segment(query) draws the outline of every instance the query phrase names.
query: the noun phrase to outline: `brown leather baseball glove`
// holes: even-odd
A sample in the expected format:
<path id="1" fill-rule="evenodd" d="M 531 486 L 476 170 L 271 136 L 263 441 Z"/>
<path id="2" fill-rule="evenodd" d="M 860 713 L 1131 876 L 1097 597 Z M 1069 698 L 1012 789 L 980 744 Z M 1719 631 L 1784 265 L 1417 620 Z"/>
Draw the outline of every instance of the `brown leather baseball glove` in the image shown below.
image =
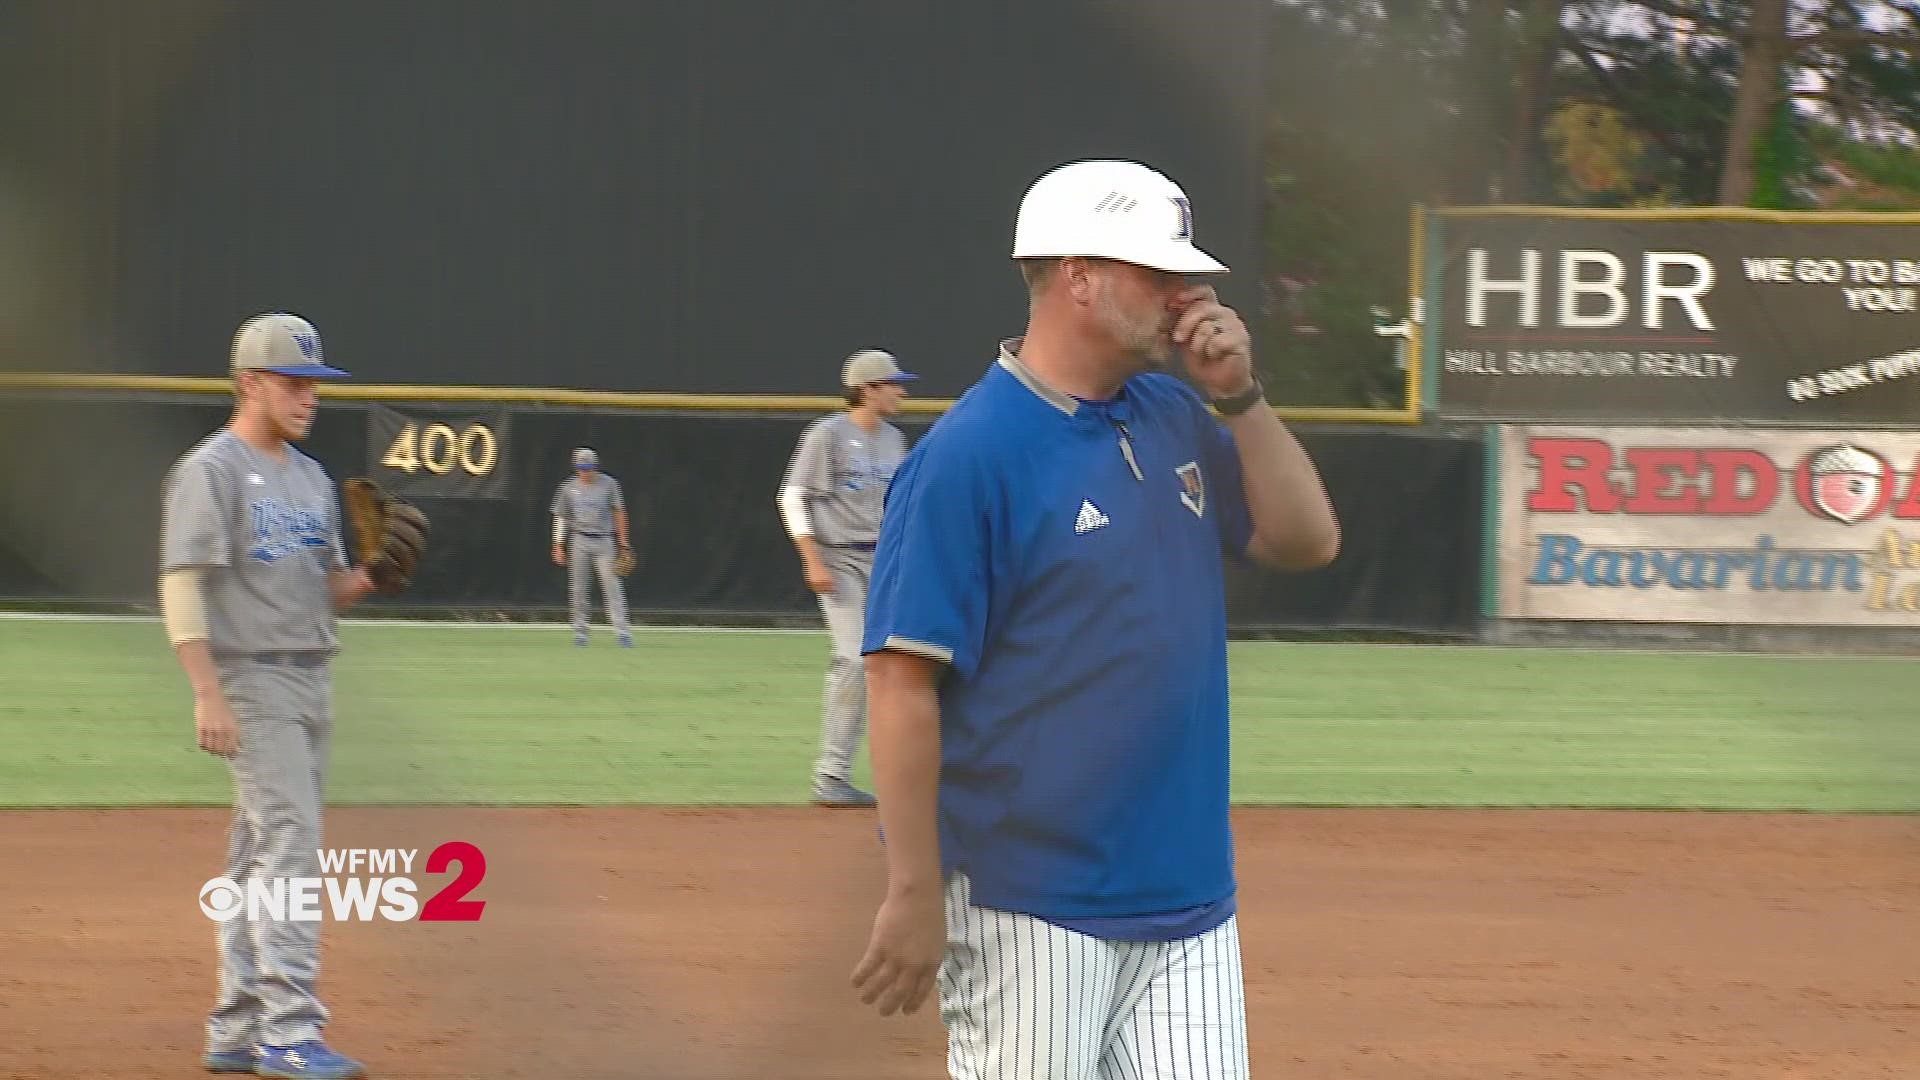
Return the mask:
<path id="1" fill-rule="evenodd" d="M 342 485 L 345 514 L 353 526 L 355 546 L 361 565 L 369 574 L 377 592 L 388 595 L 401 593 L 413 580 L 425 550 L 429 529 L 428 519 L 417 507 L 393 497 L 373 481 L 365 478 L 351 478 Z"/>

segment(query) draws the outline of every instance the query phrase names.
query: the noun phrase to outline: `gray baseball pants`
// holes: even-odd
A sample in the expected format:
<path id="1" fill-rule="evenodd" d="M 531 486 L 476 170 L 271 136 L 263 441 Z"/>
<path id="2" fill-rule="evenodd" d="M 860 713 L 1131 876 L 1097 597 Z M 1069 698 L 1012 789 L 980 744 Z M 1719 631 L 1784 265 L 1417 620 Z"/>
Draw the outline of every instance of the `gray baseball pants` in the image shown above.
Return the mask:
<path id="1" fill-rule="evenodd" d="M 861 646 L 864 630 L 865 608 L 874 555 L 869 549 L 822 546 L 821 556 L 834 578 L 834 592 L 818 597 L 832 641 L 832 655 L 825 682 L 821 752 L 814 769 L 816 779 L 850 780 L 852 761 L 867 721 L 867 697 Z"/>
<path id="2" fill-rule="evenodd" d="M 238 752 L 228 761 L 237 792 L 224 875 L 245 891 L 249 880 L 318 876 L 325 788 L 332 730 L 330 669 L 319 654 L 305 654 L 297 664 L 283 656 L 273 662 L 235 658 L 218 661 L 223 690 L 237 720 Z M 248 918 L 245 912 L 218 925 L 219 985 L 217 1003 L 206 1026 L 209 1051 L 242 1050 L 255 1044 L 290 1045 L 319 1038 L 330 1014 L 317 995 L 320 922 Z"/>
<path id="3" fill-rule="evenodd" d="M 591 576 L 597 576 L 601 588 L 610 622 L 617 631 L 623 634 L 630 630 L 623 582 L 613 569 L 616 545 L 612 536 L 596 537 L 574 533 L 569 558 L 570 614 L 573 629 L 578 634 L 585 634 L 588 630 L 591 607 L 590 592 Z"/>

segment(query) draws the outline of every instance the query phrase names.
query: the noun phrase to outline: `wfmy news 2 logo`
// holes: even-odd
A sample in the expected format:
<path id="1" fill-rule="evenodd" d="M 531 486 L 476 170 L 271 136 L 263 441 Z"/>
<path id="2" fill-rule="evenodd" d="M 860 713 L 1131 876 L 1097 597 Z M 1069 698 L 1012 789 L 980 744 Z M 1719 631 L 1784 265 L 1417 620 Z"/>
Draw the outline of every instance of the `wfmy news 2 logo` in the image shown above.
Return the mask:
<path id="1" fill-rule="evenodd" d="M 487 901 L 466 898 L 484 880 L 487 862 L 480 848 L 468 842 L 452 841 L 440 844 L 427 855 L 422 872 L 439 875 L 457 863 L 461 872 L 424 901 L 412 875 L 420 852 L 416 849 L 317 849 L 320 876 L 299 877 L 252 877 L 241 883 L 224 876 L 209 879 L 199 890 L 199 906 L 208 919 L 223 923 L 240 917 L 250 921 L 391 921 L 479 921 Z"/>

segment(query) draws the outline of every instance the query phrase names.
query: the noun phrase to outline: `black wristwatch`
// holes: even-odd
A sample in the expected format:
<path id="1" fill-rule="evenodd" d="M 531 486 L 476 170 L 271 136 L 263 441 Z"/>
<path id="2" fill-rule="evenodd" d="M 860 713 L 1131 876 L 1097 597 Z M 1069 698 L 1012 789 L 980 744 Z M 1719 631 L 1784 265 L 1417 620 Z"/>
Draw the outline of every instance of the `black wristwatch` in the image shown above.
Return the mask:
<path id="1" fill-rule="evenodd" d="M 1264 396 L 1264 387 L 1256 375 L 1249 389 L 1227 398 L 1213 399 L 1210 404 L 1222 415 L 1229 417 L 1240 415 L 1262 400 Z"/>

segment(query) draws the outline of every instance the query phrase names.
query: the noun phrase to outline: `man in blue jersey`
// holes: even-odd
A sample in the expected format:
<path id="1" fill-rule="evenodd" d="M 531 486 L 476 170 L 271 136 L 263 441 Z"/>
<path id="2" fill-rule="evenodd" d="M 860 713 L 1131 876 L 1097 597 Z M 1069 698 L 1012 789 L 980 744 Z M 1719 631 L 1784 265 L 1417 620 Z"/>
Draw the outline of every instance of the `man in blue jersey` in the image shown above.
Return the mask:
<path id="1" fill-rule="evenodd" d="M 1195 245 L 1187 196 L 1163 174 L 1131 161 L 1082 161 L 1052 170 L 1029 189 L 1019 209 L 1012 250 L 1031 293 L 1026 335 L 1003 343 L 997 361 L 911 451 L 893 481 L 876 553 L 865 632 L 871 751 L 889 880 L 853 985 L 883 1015 L 916 1012 L 937 984 L 952 1077 L 1022 1080 L 1226 1080 L 1249 1075 L 1228 790 L 1228 700 L 1223 555 L 1283 569 L 1315 569 L 1336 557 L 1339 528 L 1314 464 L 1264 401 L 1245 324 L 1195 277 L 1227 270 Z"/>

